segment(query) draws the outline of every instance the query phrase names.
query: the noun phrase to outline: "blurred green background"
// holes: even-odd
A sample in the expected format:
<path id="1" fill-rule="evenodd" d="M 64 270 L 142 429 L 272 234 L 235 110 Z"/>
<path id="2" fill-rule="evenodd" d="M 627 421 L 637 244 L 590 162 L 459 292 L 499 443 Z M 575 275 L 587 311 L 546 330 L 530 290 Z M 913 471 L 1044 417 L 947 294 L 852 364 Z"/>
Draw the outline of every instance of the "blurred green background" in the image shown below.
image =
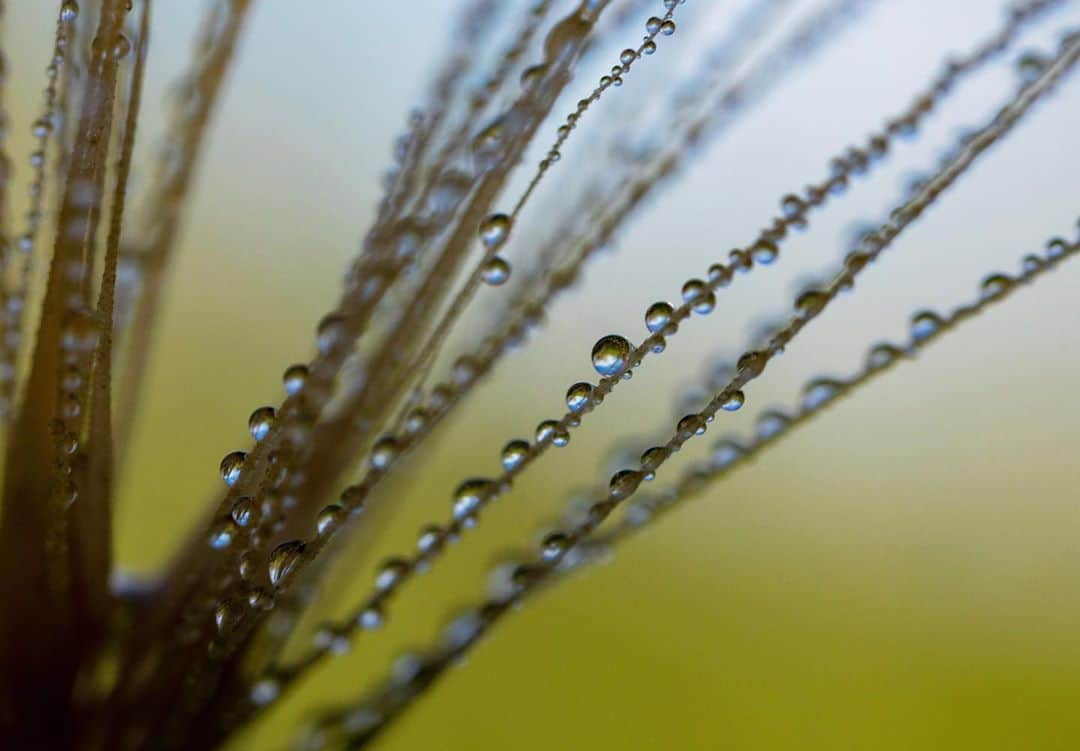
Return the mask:
<path id="1" fill-rule="evenodd" d="M 384 749 L 1074 749 L 1080 745 L 1080 528 L 1077 379 L 1080 374 L 1080 267 L 1067 266 L 830 412 L 618 552 L 611 563 L 575 577 L 513 616 L 382 741 Z M 116 553 L 122 569 L 144 575 L 163 563 L 216 485 L 219 457 L 246 444 L 246 418 L 254 407 L 279 400 L 281 370 L 310 353 L 313 325 L 335 300 L 341 273 L 371 218 L 392 142 L 448 45 L 456 3 L 440 0 L 399 3 L 258 1 L 198 179 L 121 498 Z M 450 491 L 462 478 L 496 472 L 501 444 L 560 412 L 566 385 L 589 376 L 588 349 L 601 333 L 642 334 L 641 311 L 753 235 L 783 195 L 820 176 L 827 158 L 903 107 L 949 52 L 966 50 L 1000 21 L 999 3 L 983 0 L 885 2 L 707 150 L 696 155 L 685 177 L 627 225 L 616 252 L 596 259 L 582 284 L 554 306 L 548 326 L 526 351 L 511 356 L 385 492 L 400 511 L 370 554 L 347 562 L 353 580 L 343 606 L 365 590 L 380 556 L 412 548 L 416 526 L 448 514 Z M 811 232 L 792 241 L 782 262 L 727 290 L 713 316 L 691 324 L 577 433 L 568 449 L 549 453 L 470 537 L 397 601 L 389 627 L 325 669 L 240 748 L 277 748 L 312 705 L 362 690 L 402 649 L 428 642 L 454 608 L 483 594 L 487 569 L 501 551 L 533 542 L 570 492 L 605 478 L 611 445 L 666 434 L 711 357 L 738 354 L 756 323 L 787 314 L 797 282 L 833 267 L 852 222 L 882 215 L 912 172 L 927 168 L 960 127 L 979 123 L 1014 85 L 1016 74 L 1004 60 L 956 94 L 915 143 L 901 146 L 871 182 L 823 213 Z M 985 271 L 1008 269 L 1054 234 L 1074 234 L 1080 201 L 1080 81 L 1073 77 L 948 195 L 748 392 L 748 408 L 726 422 L 746 432 L 758 407 L 795 402 L 799 383 L 818 372 L 849 373 L 875 339 L 902 337 L 910 311 L 971 300 Z M 56 2 L 8 3 L 10 150 L 24 178 L 30 124 L 39 109 Z M 183 66 L 202 2 L 164 0 L 157 4 L 139 159 L 145 165 L 162 130 L 164 88 Z M 611 97 L 645 97 L 686 59 L 681 30 Z M 584 67 L 567 98 L 575 102 L 638 32 Z M 1024 38 L 1047 50 L 1063 25 L 1080 21 L 1074 2 Z M 588 153 L 571 140 L 550 181 L 568 183 Z"/>

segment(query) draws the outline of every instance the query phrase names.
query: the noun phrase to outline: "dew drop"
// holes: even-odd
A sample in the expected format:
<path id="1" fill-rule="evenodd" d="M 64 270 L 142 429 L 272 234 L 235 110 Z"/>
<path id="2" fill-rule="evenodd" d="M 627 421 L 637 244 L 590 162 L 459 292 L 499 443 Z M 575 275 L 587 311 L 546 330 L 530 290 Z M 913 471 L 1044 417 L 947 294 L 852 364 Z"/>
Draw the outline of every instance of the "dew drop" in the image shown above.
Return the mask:
<path id="1" fill-rule="evenodd" d="M 828 303 L 829 297 L 827 293 L 819 290 L 808 290 L 799 295 L 795 303 L 796 310 L 803 316 L 807 318 L 815 316 L 822 311 Z"/>
<path id="2" fill-rule="evenodd" d="M 455 491 L 453 501 L 453 515 L 455 519 L 461 520 L 473 514 L 485 501 L 491 492 L 493 484 L 490 480 L 475 478 L 463 482 Z"/>
<path id="3" fill-rule="evenodd" d="M 266 406 L 257 409 L 250 415 L 248 423 L 249 431 L 253 438 L 257 441 L 263 440 L 268 435 L 274 426 L 275 416 L 275 411 L 273 407 Z"/>
<path id="4" fill-rule="evenodd" d="M 509 235 L 512 227 L 512 220 L 507 214 L 493 214 L 483 221 L 479 229 L 479 235 L 482 242 L 487 248 L 496 248 L 500 246 L 505 242 Z"/>
<path id="5" fill-rule="evenodd" d="M 301 560 L 306 548 L 305 542 L 294 540 L 279 545 L 271 552 L 268 561 L 268 575 L 270 583 L 276 587 L 282 585 L 289 576 L 294 572 Z"/>
<path id="6" fill-rule="evenodd" d="M 373 605 L 362 610 L 356 618 L 357 625 L 362 629 L 368 631 L 375 630 L 381 627 L 385 621 L 385 616 L 381 608 Z"/>
<path id="7" fill-rule="evenodd" d="M 499 256 L 494 256 L 486 261 L 483 265 L 481 271 L 481 278 L 487 284 L 493 286 L 499 286 L 503 284 L 510 278 L 511 272 L 511 266 L 505 259 Z"/>
<path id="8" fill-rule="evenodd" d="M 715 444 L 710 459 L 710 464 L 715 471 L 723 470 L 741 458 L 745 452 L 744 448 L 733 440 L 724 440 Z"/>
<path id="9" fill-rule="evenodd" d="M 542 555 L 545 561 L 553 562 L 561 558 L 569 549 L 571 545 L 570 539 L 565 533 L 559 532 L 553 532 L 545 536 L 541 544 L 542 551 Z"/>
<path id="10" fill-rule="evenodd" d="M 559 447 L 563 447 L 567 445 L 569 441 L 569 433 L 557 420 L 544 420 L 537 427 L 535 435 L 535 439 L 538 444 L 550 441 L 552 445 Z"/>
<path id="11" fill-rule="evenodd" d="M 983 280 L 980 287 L 981 296 L 985 299 L 995 298 L 1007 292 L 1013 286 L 1014 282 L 1011 278 L 1003 274 L 992 274 Z"/>
<path id="12" fill-rule="evenodd" d="M 772 438 L 782 432 L 790 424 L 790 418 L 780 412 L 770 411 L 761 414 L 757 421 L 757 435 L 760 440 L 767 440 Z"/>
<path id="13" fill-rule="evenodd" d="M 674 309 L 669 303 L 661 301 L 655 303 L 648 308 L 645 315 L 645 321 L 648 331 L 652 333 L 659 333 L 665 329 L 671 321 L 674 314 Z"/>
<path id="14" fill-rule="evenodd" d="M 626 498 L 633 494 L 638 488 L 643 479 L 643 473 L 636 470 L 621 470 L 613 475 L 609 484 L 609 496 L 614 500 L 621 500 Z"/>
<path id="15" fill-rule="evenodd" d="M 402 558 L 390 558 L 383 562 L 378 569 L 375 580 L 375 587 L 380 591 L 386 591 L 395 587 L 409 572 L 411 568 L 409 562 Z"/>
<path id="16" fill-rule="evenodd" d="M 504 470 L 511 471 L 521 466 L 528 456 L 530 448 L 528 442 L 519 439 L 508 442 L 503 448 L 501 454 L 501 462 Z"/>
<path id="17" fill-rule="evenodd" d="M 843 388 L 843 384 L 829 378 L 820 378 L 809 382 L 805 388 L 802 403 L 803 407 L 809 410 L 818 409 L 836 397 Z"/>
<path id="18" fill-rule="evenodd" d="M 663 22 L 661 18 L 653 16 L 646 20 L 646 29 L 649 35 L 655 35 L 659 33 Z"/>
<path id="19" fill-rule="evenodd" d="M 347 332 L 344 317 L 339 314 L 329 314 L 320 321 L 316 331 L 318 351 L 324 355 L 331 352 L 344 341 Z"/>
<path id="20" fill-rule="evenodd" d="M 130 40 L 122 33 L 117 36 L 113 49 L 114 57 L 118 60 L 125 58 L 131 51 L 132 46 Z"/>
<path id="21" fill-rule="evenodd" d="M 79 12 L 79 7 L 76 0 L 65 0 L 61 6 L 60 17 L 61 21 L 66 22 L 71 22 L 77 19 Z"/>
<path id="22" fill-rule="evenodd" d="M 912 320 L 911 329 L 911 335 L 917 341 L 924 341 L 937 333 L 944 323 L 940 316 L 930 311 L 923 311 L 915 315 Z"/>
<path id="23" fill-rule="evenodd" d="M 584 382 L 579 382 L 570 386 L 566 393 L 566 403 L 569 410 L 574 413 L 579 413 L 586 409 L 591 403 L 594 389 L 590 383 Z"/>
<path id="24" fill-rule="evenodd" d="M 369 458 L 369 462 L 371 467 L 378 470 L 386 470 L 397 458 L 399 452 L 398 441 L 392 436 L 384 436 L 377 440 L 373 446 Z"/>
<path id="25" fill-rule="evenodd" d="M 227 485 L 231 487 L 240 479 L 246 457 L 246 453 L 239 451 L 235 451 L 226 455 L 222 460 L 220 464 L 220 473 L 222 478 Z"/>
<path id="26" fill-rule="evenodd" d="M 903 354 L 899 348 L 891 344 L 883 343 L 874 346 L 870 351 L 867 358 L 867 363 L 870 368 L 879 369 L 890 365 Z"/>
<path id="27" fill-rule="evenodd" d="M 264 678 L 255 683 L 251 690 L 251 700 L 253 704 L 260 707 L 269 705 L 277 699 L 280 693 L 281 688 L 279 682 L 273 678 Z"/>
<path id="28" fill-rule="evenodd" d="M 283 382 L 287 395 L 294 395 L 300 392 L 306 384 L 309 374 L 309 370 L 307 366 L 302 364 L 295 364 L 286 369 L 283 375 Z"/>
<path id="29" fill-rule="evenodd" d="M 316 520 L 316 533 L 320 536 L 324 536 L 333 532 L 338 527 L 345 517 L 346 513 L 344 508 L 337 504 L 330 504 L 323 508 L 319 513 Z"/>
<path id="30" fill-rule="evenodd" d="M 253 498 L 246 496 L 242 496 L 233 503 L 230 514 L 235 523 L 242 527 L 246 527 L 254 521 L 258 512 L 258 508 Z"/>
<path id="31" fill-rule="evenodd" d="M 745 394 L 740 390 L 736 390 L 726 395 L 721 404 L 721 408 L 728 412 L 736 411 L 744 405 L 745 401 Z"/>
<path id="32" fill-rule="evenodd" d="M 754 262 L 764 265 L 768 265 L 774 262 L 777 258 L 779 254 L 779 249 L 774 241 L 762 239 L 757 242 L 749 251 Z"/>
<path id="33" fill-rule="evenodd" d="M 231 518 L 225 518 L 216 523 L 211 530 L 209 537 L 209 541 L 210 547 L 217 550 L 221 550 L 230 546 L 238 531 L 236 524 Z"/>
<path id="34" fill-rule="evenodd" d="M 631 350 L 631 345 L 624 337 L 616 335 L 607 335 L 598 340 L 593 348 L 591 356 L 594 368 L 601 376 L 615 376 L 626 366 Z"/>

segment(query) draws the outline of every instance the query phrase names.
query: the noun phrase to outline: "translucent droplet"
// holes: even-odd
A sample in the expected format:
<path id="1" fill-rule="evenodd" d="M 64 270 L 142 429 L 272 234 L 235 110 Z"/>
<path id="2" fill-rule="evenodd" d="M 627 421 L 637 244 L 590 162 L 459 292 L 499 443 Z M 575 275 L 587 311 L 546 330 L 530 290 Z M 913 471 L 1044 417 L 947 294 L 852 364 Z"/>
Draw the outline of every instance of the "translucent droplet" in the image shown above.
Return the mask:
<path id="1" fill-rule="evenodd" d="M 511 266 L 506 260 L 499 256 L 494 256 L 486 261 L 483 265 L 481 271 L 482 280 L 487 284 L 493 286 L 499 286 L 503 284 L 510 278 L 511 272 Z"/>
<path id="2" fill-rule="evenodd" d="M 220 469 L 221 477 L 228 486 L 233 486 L 240 478 L 246 458 L 246 453 L 239 451 L 235 451 L 226 455 L 222 460 L 220 464 Z"/>
<path id="3" fill-rule="evenodd" d="M 501 462 L 504 470 L 510 471 L 515 469 L 520 466 L 527 458 L 530 448 L 528 442 L 521 440 L 512 440 L 503 447 L 501 455 Z"/>
<path id="4" fill-rule="evenodd" d="M 380 566 L 375 579 L 375 588 L 381 591 L 385 591 L 393 588 L 408 574 L 411 568 L 409 562 L 401 558 L 392 558 L 383 562 Z"/>
<path id="5" fill-rule="evenodd" d="M 268 575 L 270 583 L 276 587 L 281 586 L 295 570 L 299 564 L 306 548 L 305 542 L 294 540 L 279 545 L 271 552 L 268 561 Z"/>
<path id="6" fill-rule="evenodd" d="M 723 470 L 741 458 L 745 452 L 744 448 L 733 440 L 724 440 L 715 444 L 710 459 L 710 464 L 715 471 Z"/>
<path id="7" fill-rule="evenodd" d="M 767 265 L 773 263 L 779 255 L 779 249 L 774 241 L 761 239 L 749 251 L 754 262 L 763 265 Z"/>
<path id="8" fill-rule="evenodd" d="M 756 351 L 751 351 L 743 354 L 739 359 L 737 363 L 737 370 L 741 371 L 745 371 L 754 377 L 760 375 L 764 370 L 768 361 L 768 357 L 764 352 Z"/>
<path id="9" fill-rule="evenodd" d="M 629 65 L 637 59 L 637 54 L 635 50 L 627 48 L 620 53 L 620 61 L 624 66 Z"/>
<path id="10" fill-rule="evenodd" d="M 664 21 L 661 25 L 660 29 L 660 33 L 666 36 L 669 36 L 675 33 L 676 27 L 676 23 L 672 20 L 669 19 Z"/>
<path id="11" fill-rule="evenodd" d="M 992 298 L 1000 296 L 1009 290 L 1014 284 L 1013 280 L 1009 277 L 1003 274 L 992 274 L 983 280 L 980 287 L 981 295 L 985 298 Z"/>
<path id="12" fill-rule="evenodd" d="M 344 519 L 346 515 L 345 509 L 341 506 L 337 504 L 330 504 L 322 509 L 319 513 L 316 520 L 316 531 L 319 536 L 324 536 L 334 531 Z"/>
<path id="13" fill-rule="evenodd" d="M 251 689 L 251 700 L 253 704 L 260 707 L 268 705 L 277 699 L 280 693 L 280 685 L 276 679 L 270 678 L 265 678 L 256 682 Z"/>
<path id="14" fill-rule="evenodd" d="M 887 343 L 883 343 L 874 346 L 870 351 L 867 358 L 868 366 L 875 369 L 883 368 L 891 364 L 903 354 L 900 348 Z"/>
<path id="15" fill-rule="evenodd" d="M 799 295 L 795 303 L 796 310 L 805 317 L 809 318 L 818 314 L 828 304 L 829 298 L 828 293 L 818 290 L 808 290 Z"/>
<path id="16" fill-rule="evenodd" d="M 275 411 L 273 407 L 266 406 L 257 409 L 250 414 L 248 425 L 250 434 L 257 441 L 263 440 L 268 435 L 274 426 L 275 416 Z"/>
<path id="17" fill-rule="evenodd" d="M 258 507 L 254 499 L 248 496 L 243 496 L 236 499 L 231 508 L 230 515 L 237 525 L 245 528 L 255 520 L 258 513 Z"/>
<path id="18" fill-rule="evenodd" d="M 804 201 L 800 196 L 793 194 L 787 194 L 781 201 L 781 210 L 784 217 L 789 221 L 796 220 L 802 217 L 806 210 L 806 205 Z"/>
<path id="19" fill-rule="evenodd" d="M 382 470 L 386 470 L 396 459 L 399 452 L 399 448 L 397 440 L 392 436 L 383 436 L 374 443 L 369 458 L 370 466 L 375 469 Z"/>
<path id="20" fill-rule="evenodd" d="M 659 33 L 662 25 L 662 19 L 653 15 L 652 17 L 648 18 L 646 22 L 646 29 L 649 35 L 655 35 Z"/>
<path id="21" fill-rule="evenodd" d="M 842 383 L 826 378 L 812 380 L 805 388 L 802 404 L 805 409 L 813 410 L 819 408 L 836 397 L 844 387 Z"/>
<path id="22" fill-rule="evenodd" d="M 594 368 L 601 376 L 614 376 L 624 369 L 631 352 L 631 345 L 624 337 L 616 335 L 607 335 L 598 340 L 594 346 L 591 355 Z"/>
<path id="23" fill-rule="evenodd" d="M 579 382 L 570 386 L 566 393 L 566 403 L 569 410 L 574 413 L 581 413 L 592 401 L 593 387 L 590 383 L 584 382 Z"/>
<path id="24" fill-rule="evenodd" d="M 114 57 L 118 60 L 125 58 L 131 51 L 132 46 L 130 40 L 122 33 L 117 35 L 113 50 Z"/>
<path id="25" fill-rule="evenodd" d="M 231 518 L 225 518 L 216 523 L 211 530 L 209 537 L 209 545 L 214 549 L 220 550 L 229 547 L 239 531 L 235 523 Z"/>
<path id="26" fill-rule="evenodd" d="M 463 519 L 471 515 L 480 508 L 491 492 L 493 484 L 490 480 L 475 478 L 466 481 L 459 486 L 454 493 L 453 506 L 453 515 L 455 519 Z"/>
<path id="27" fill-rule="evenodd" d="M 537 443 L 543 443 L 549 441 L 556 447 L 563 447 L 567 445 L 569 441 L 569 433 L 557 420 L 548 420 L 540 422 L 536 430 L 535 439 Z"/>
<path id="28" fill-rule="evenodd" d="M 652 447 L 643 452 L 640 458 L 640 463 L 643 469 L 647 470 L 646 479 L 652 479 L 652 475 L 670 455 L 671 451 L 666 447 Z"/>
<path id="29" fill-rule="evenodd" d="M 912 320 L 911 329 L 911 335 L 917 341 L 922 341 L 932 336 L 938 332 L 943 324 L 943 321 L 939 315 L 930 311 L 924 311 L 915 315 Z"/>
<path id="30" fill-rule="evenodd" d="M 71 22 L 77 19 L 79 12 L 79 7 L 76 0 L 65 0 L 62 4 L 60 14 L 61 21 L 66 22 Z"/>
<path id="31" fill-rule="evenodd" d="M 309 370 L 307 366 L 302 364 L 294 364 L 285 371 L 283 377 L 283 382 L 287 395 L 294 395 L 300 392 L 305 385 L 309 374 Z"/>
<path id="32" fill-rule="evenodd" d="M 691 436 L 703 434 L 706 430 L 706 426 L 705 419 L 700 415 L 695 413 L 687 415 L 680 419 L 677 425 L 677 431 L 680 437 L 685 440 Z"/>
<path id="33" fill-rule="evenodd" d="M 377 629 L 381 627 L 385 621 L 385 617 L 381 608 L 377 606 L 369 606 L 361 611 L 357 617 L 356 622 L 361 629 L 369 631 Z"/>
<path id="34" fill-rule="evenodd" d="M 744 405 L 745 401 L 745 396 L 741 390 L 736 390 L 726 395 L 726 398 L 722 401 L 721 406 L 725 411 L 736 411 Z"/>
<path id="35" fill-rule="evenodd" d="M 479 235 L 482 242 L 487 248 L 496 248 L 503 244 L 509 236 L 512 226 L 512 220 L 507 214 L 493 214 L 486 219 L 480 226 Z"/>
<path id="36" fill-rule="evenodd" d="M 66 352 L 81 353 L 88 353 L 95 350 L 99 341 L 99 327 L 93 315 L 86 311 L 72 312 L 66 319 L 61 340 L 61 345 Z"/>
<path id="37" fill-rule="evenodd" d="M 674 309 L 669 303 L 660 301 L 655 303 L 648 308 L 645 315 L 645 321 L 647 329 L 652 333 L 661 333 L 671 321 L 674 314 Z"/>
<path id="38" fill-rule="evenodd" d="M 420 552 L 424 554 L 430 553 L 437 549 L 442 545 L 444 538 L 444 533 L 441 527 L 434 525 L 429 525 L 420 530 L 417 541 L 417 547 Z"/>
<path id="39" fill-rule="evenodd" d="M 633 494 L 638 488 L 643 479 L 643 473 L 636 470 L 621 470 L 613 475 L 609 484 L 609 496 L 615 500 L 621 500 Z"/>
<path id="40" fill-rule="evenodd" d="M 317 346 L 320 353 L 327 354 L 344 342 L 347 331 L 344 317 L 338 314 L 331 314 L 324 317 L 320 322 L 317 328 Z"/>
<path id="41" fill-rule="evenodd" d="M 783 414 L 778 412 L 765 412 L 760 415 L 757 421 L 757 434 L 759 439 L 766 440 L 772 438 L 782 432 L 790 422 L 790 418 Z"/>
<path id="42" fill-rule="evenodd" d="M 237 606 L 231 601 L 226 601 L 221 603 L 215 608 L 214 617 L 216 627 L 219 632 L 226 632 L 236 625 L 239 621 L 241 617 L 241 612 Z"/>
<path id="43" fill-rule="evenodd" d="M 543 558 L 549 562 L 557 560 L 563 556 L 569 549 L 571 544 L 570 539 L 565 533 L 559 532 L 553 532 L 544 537 L 541 545 Z"/>

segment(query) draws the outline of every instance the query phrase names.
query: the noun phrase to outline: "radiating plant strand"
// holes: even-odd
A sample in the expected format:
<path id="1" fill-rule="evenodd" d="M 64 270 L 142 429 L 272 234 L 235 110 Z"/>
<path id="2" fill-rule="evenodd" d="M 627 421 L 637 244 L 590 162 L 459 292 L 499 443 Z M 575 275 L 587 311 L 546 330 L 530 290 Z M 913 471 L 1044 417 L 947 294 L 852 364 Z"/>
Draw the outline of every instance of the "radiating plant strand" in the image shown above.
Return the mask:
<path id="1" fill-rule="evenodd" d="M 610 335 L 599 339 L 591 354 L 594 367 L 604 378 L 596 384 L 574 384 L 567 392 L 568 412 L 560 419 L 540 422 L 532 443 L 515 439 L 502 450 L 503 472 L 498 477 L 466 479 L 454 492 L 452 517 L 447 522 L 422 528 L 417 552 L 387 559 L 377 572 L 373 592 L 344 619 L 326 628 L 345 637 L 381 623 L 390 599 L 416 572 L 428 569 L 444 550 L 446 541 L 456 539 L 476 523 L 483 508 L 510 489 L 513 480 L 549 447 L 566 446 L 572 428 L 604 399 L 621 379 L 651 352 L 663 351 L 664 342 L 691 313 L 708 314 L 716 305 L 715 290 L 732 282 L 732 270 L 718 264 L 710 270 L 709 281 L 689 280 L 683 289 L 684 303 L 678 308 L 660 302 L 646 311 L 646 324 L 652 335 L 635 348 L 622 336 Z M 678 434 L 656 456 L 656 469 L 699 428 L 722 410 L 737 410 L 743 403 L 742 387 L 762 373 L 769 360 L 779 354 L 809 321 L 821 313 L 838 292 L 852 285 L 856 276 L 873 260 L 991 145 L 1000 139 L 1045 91 L 1075 63 L 1080 46 L 1068 38 L 1057 58 L 1039 76 L 1030 82 L 911 199 L 895 209 L 890 221 L 864 240 L 861 247 L 849 256 L 843 269 L 828 288 L 800 297 L 797 306 L 800 312 L 762 351 L 746 353 L 735 378 L 700 414 L 687 416 Z M 810 187 L 811 196 L 800 212 L 789 212 L 773 224 L 780 229 L 767 229 L 747 251 L 732 251 L 732 268 L 748 271 L 756 263 L 770 264 L 778 254 L 777 242 L 786 232 L 786 224 L 804 220 L 806 208 L 821 204 L 838 184 L 845 184 L 852 171 L 860 171 L 857 155 L 850 155 L 834 165 L 836 172 L 819 187 Z M 256 685 L 252 698 L 257 702 L 276 698 L 281 690 L 333 652 L 327 644 L 318 645 L 294 663 L 276 668 Z M 633 494 L 644 470 L 629 470 L 611 483 Z M 906 116 L 912 128 L 934 104 L 920 97 L 912 114 Z M 333 528 L 304 545 L 303 553 L 310 556 L 337 530 Z M 870 139 L 880 153 L 888 146 L 888 133 Z M 350 510 L 348 491 L 342 497 L 342 512 Z M 971 59 L 985 59 L 987 53 L 979 52 Z"/>
<path id="2" fill-rule="evenodd" d="M 398 477 L 433 474 L 427 446 L 469 396 L 486 397 L 488 375 L 540 325 L 598 252 L 626 235 L 644 204 L 673 183 L 717 135 L 742 137 L 731 125 L 815 66 L 817 53 L 868 32 L 881 0 L 750 0 L 737 8 L 696 0 L 463 0 L 426 94 L 408 115 L 340 290 L 314 328 L 314 350 L 282 368 L 283 395 L 254 405 L 247 422 L 250 444 L 225 453 L 217 468 L 221 484 L 168 563 L 147 584 L 130 582 L 113 561 L 118 472 L 128 470 L 132 432 L 160 337 L 163 306 L 192 205 L 201 201 L 199 170 L 219 117 L 229 117 L 228 82 L 244 48 L 267 49 L 252 0 L 206 0 L 190 55 L 171 91 L 162 149 L 141 165 L 143 79 L 159 59 L 150 39 L 173 29 L 151 24 L 152 0 L 46 0 L 13 8 L 0 0 L 0 29 L 10 43 L 14 19 L 47 5 L 50 59 L 23 63 L 0 51 L 0 414 L 6 433 L 0 551 L 0 749 L 167 751 L 260 745 L 245 734 L 309 682 L 328 657 L 351 650 L 361 632 L 395 627 L 394 598 L 479 522 L 487 509 L 550 449 L 565 447 L 583 421 L 688 323 L 715 310 L 721 289 L 778 259 L 787 239 L 943 112 L 947 100 L 1067 0 L 1028 0 L 1007 6 L 1001 26 L 950 61 L 873 133 L 840 152 L 807 188 L 785 194 L 761 231 L 681 287 L 679 300 L 648 305 L 642 338 L 606 332 L 587 355 L 598 377 L 569 385 L 563 411 L 489 455 L 499 471 L 465 478 L 454 488 L 446 518 L 421 527 L 411 547 L 382 561 L 369 588 L 337 618 L 335 575 L 356 576 L 355 560 L 381 545 L 383 524 L 420 500 L 386 487 Z M 363 672 L 355 682 L 366 700 L 325 713 L 304 748 L 357 748 L 371 744 L 513 607 L 607 553 L 843 397 L 1080 252 L 1076 241 L 1052 240 L 1045 254 L 1026 257 L 1020 276 L 987 276 L 977 301 L 946 314 L 917 313 L 907 344 L 879 344 L 852 378 L 814 379 L 794 412 L 763 411 L 752 438 L 717 443 L 708 462 L 687 467 L 666 492 L 643 492 L 686 442 L 700 436 L 721 413 L 742 408 L 748 386 L 932 205 L 1076 66 L 1080 35 L 1070 28 L 1053 53 L 1018 56 L 1021 83 L 981 128 L 966 133 L 871 231 L 864 231 L 827 283 L 799 292 L 792 317 L 762 337 L 667 436 L 611 478 L 600 496 L 545 535 L 538 551 L 507 567 L 493 594 L 452 623 L 433 650 L 400 660 L 388 682 Z M 9 70 L 45 70 L 31 123 L 29 155 L 11 153 Z M 190 506 L 166 471 L 134 499 L 138 510 Z M 318 74 L 345 97 L 368 97 L 368 79 L 336 65 Z M 292 30 L 269 49 L 299 64 L 313 35 Z M 714 200 L 739 210 L 743 199 L 720 166 Z M 888 65 L 919 64 L 926 53 L 914 40 L 902 40 Z M 274 107 L 293 105 L 287 85 L 271 82 Z M 298 12 L 314 24 L 327 12 L 314 3 Z M 616 447 L 626 439 L 617 425 L 604 440 Z M 305 194 L 298 212 L 325 197 Z M 161 396 L 187 408 L 187 394 Z"/>
<path id="3" fill-rule="evenodd" d="M 1057 268 L 1061 263 L 1080 254 L 1080 243 L 1055 238 L 1046 244 L 1046 253 L 1025 255 L 1019 275 L 991 273 L 982 280 L 978 298 L 943 315 L 924 310 L 912 315 L 910 340 L 902 344 L 877 343 L 867 353 L 864 366 L 849 378 L 818 377 L 805 384 L 802 399 L 790 413 L 768 412 L 759 423 L 758 432 L 741 442 L 726 438 L 715 445 L 710 463 L 685 470 L 671 490 L 638 502 L 607 532 L 595 531 L 591 519 L 569 531 L 552 531 L 543 538 L 535 561 L 523 565 L 505 564 L 513 570 L 507 587 L 475 607 L 467 608 L 445 628 L 440 644 L 421 655 L 405 653 L 396 661 L 393 677 L 384 681 L 371 695 L 355 705 L 327 712 L 310 733 L 305 749 L 338 747 L 361 748 L 370 743 L 432 686 L 445 671 L 462 660 L 505 614 L 517 609 L 522 602 L 593 561 L 607 559 L 611 549 L 644 530 L 657 519 L 707 491 L 732 472 L 751 461 L 805 423 L 906 360 L 912 360 L 922 350 L 986 309 L 1006 301 L 1013 293 Z M 648 450 L 642 464 L 652 461 Z"/>

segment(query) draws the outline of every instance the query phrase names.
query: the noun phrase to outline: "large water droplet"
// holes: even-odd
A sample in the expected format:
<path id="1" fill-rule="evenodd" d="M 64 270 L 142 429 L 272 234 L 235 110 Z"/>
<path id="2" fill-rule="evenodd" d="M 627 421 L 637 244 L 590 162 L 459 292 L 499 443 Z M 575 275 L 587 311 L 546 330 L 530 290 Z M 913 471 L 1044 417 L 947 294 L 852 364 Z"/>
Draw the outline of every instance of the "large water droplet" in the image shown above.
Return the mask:
<path id="1" fill-rule="evenodd" d="M 631 352 L 631 345 L 624 337 L 616 335 L 607 335 L 598 340 L 594 346 L 591 355 L 594 368 L 601 376 L 614 376 L 624 369 Z"/>
<path id="2" fill-rule="evenodd" d="M 271 552 L 268 561 L 268 575 L 270 583 L 276 587 L 282 585 L 295 570 L 302 559 L 306 546 L 304 542 L 297 540 L 293 540 L 279 545 Z"/>
<path id="3" fill-rule="evenodd" d="M 592 402 L 593 386 L 586 382 L 579 382 L 570 386 L 566 393 L 566 403 L 569 410 L 574 413 L 580 413 Z"/>
<path id="4" fill-rule="evenodd" d="M 248 424 L 250 434 L 257 441 L 263 440 L 270 432 L 274 425 L 275 415 L 275 411 L 273 407 L 266 406 L 254 410 L 250 416 Z"/>
<path id="5" fill-rule="evenodd" d="M 487 248 L 496 248 L 503 244 L 509 236 L 512 226 L 512 220 L 507 214 L 493 214 L 486 219 L 480 226 L 479 231 L 479 235 L 482 242 Z"/>
<path id="6" fill-rule="evenodd" d="M 240 478 L 246 458 L 246 454 L 241 451 L 235 451 L 226 455 L 222 460 L 220 464 L 220 474 L 225 483 L 230 487 L 234 485 Z"/>

